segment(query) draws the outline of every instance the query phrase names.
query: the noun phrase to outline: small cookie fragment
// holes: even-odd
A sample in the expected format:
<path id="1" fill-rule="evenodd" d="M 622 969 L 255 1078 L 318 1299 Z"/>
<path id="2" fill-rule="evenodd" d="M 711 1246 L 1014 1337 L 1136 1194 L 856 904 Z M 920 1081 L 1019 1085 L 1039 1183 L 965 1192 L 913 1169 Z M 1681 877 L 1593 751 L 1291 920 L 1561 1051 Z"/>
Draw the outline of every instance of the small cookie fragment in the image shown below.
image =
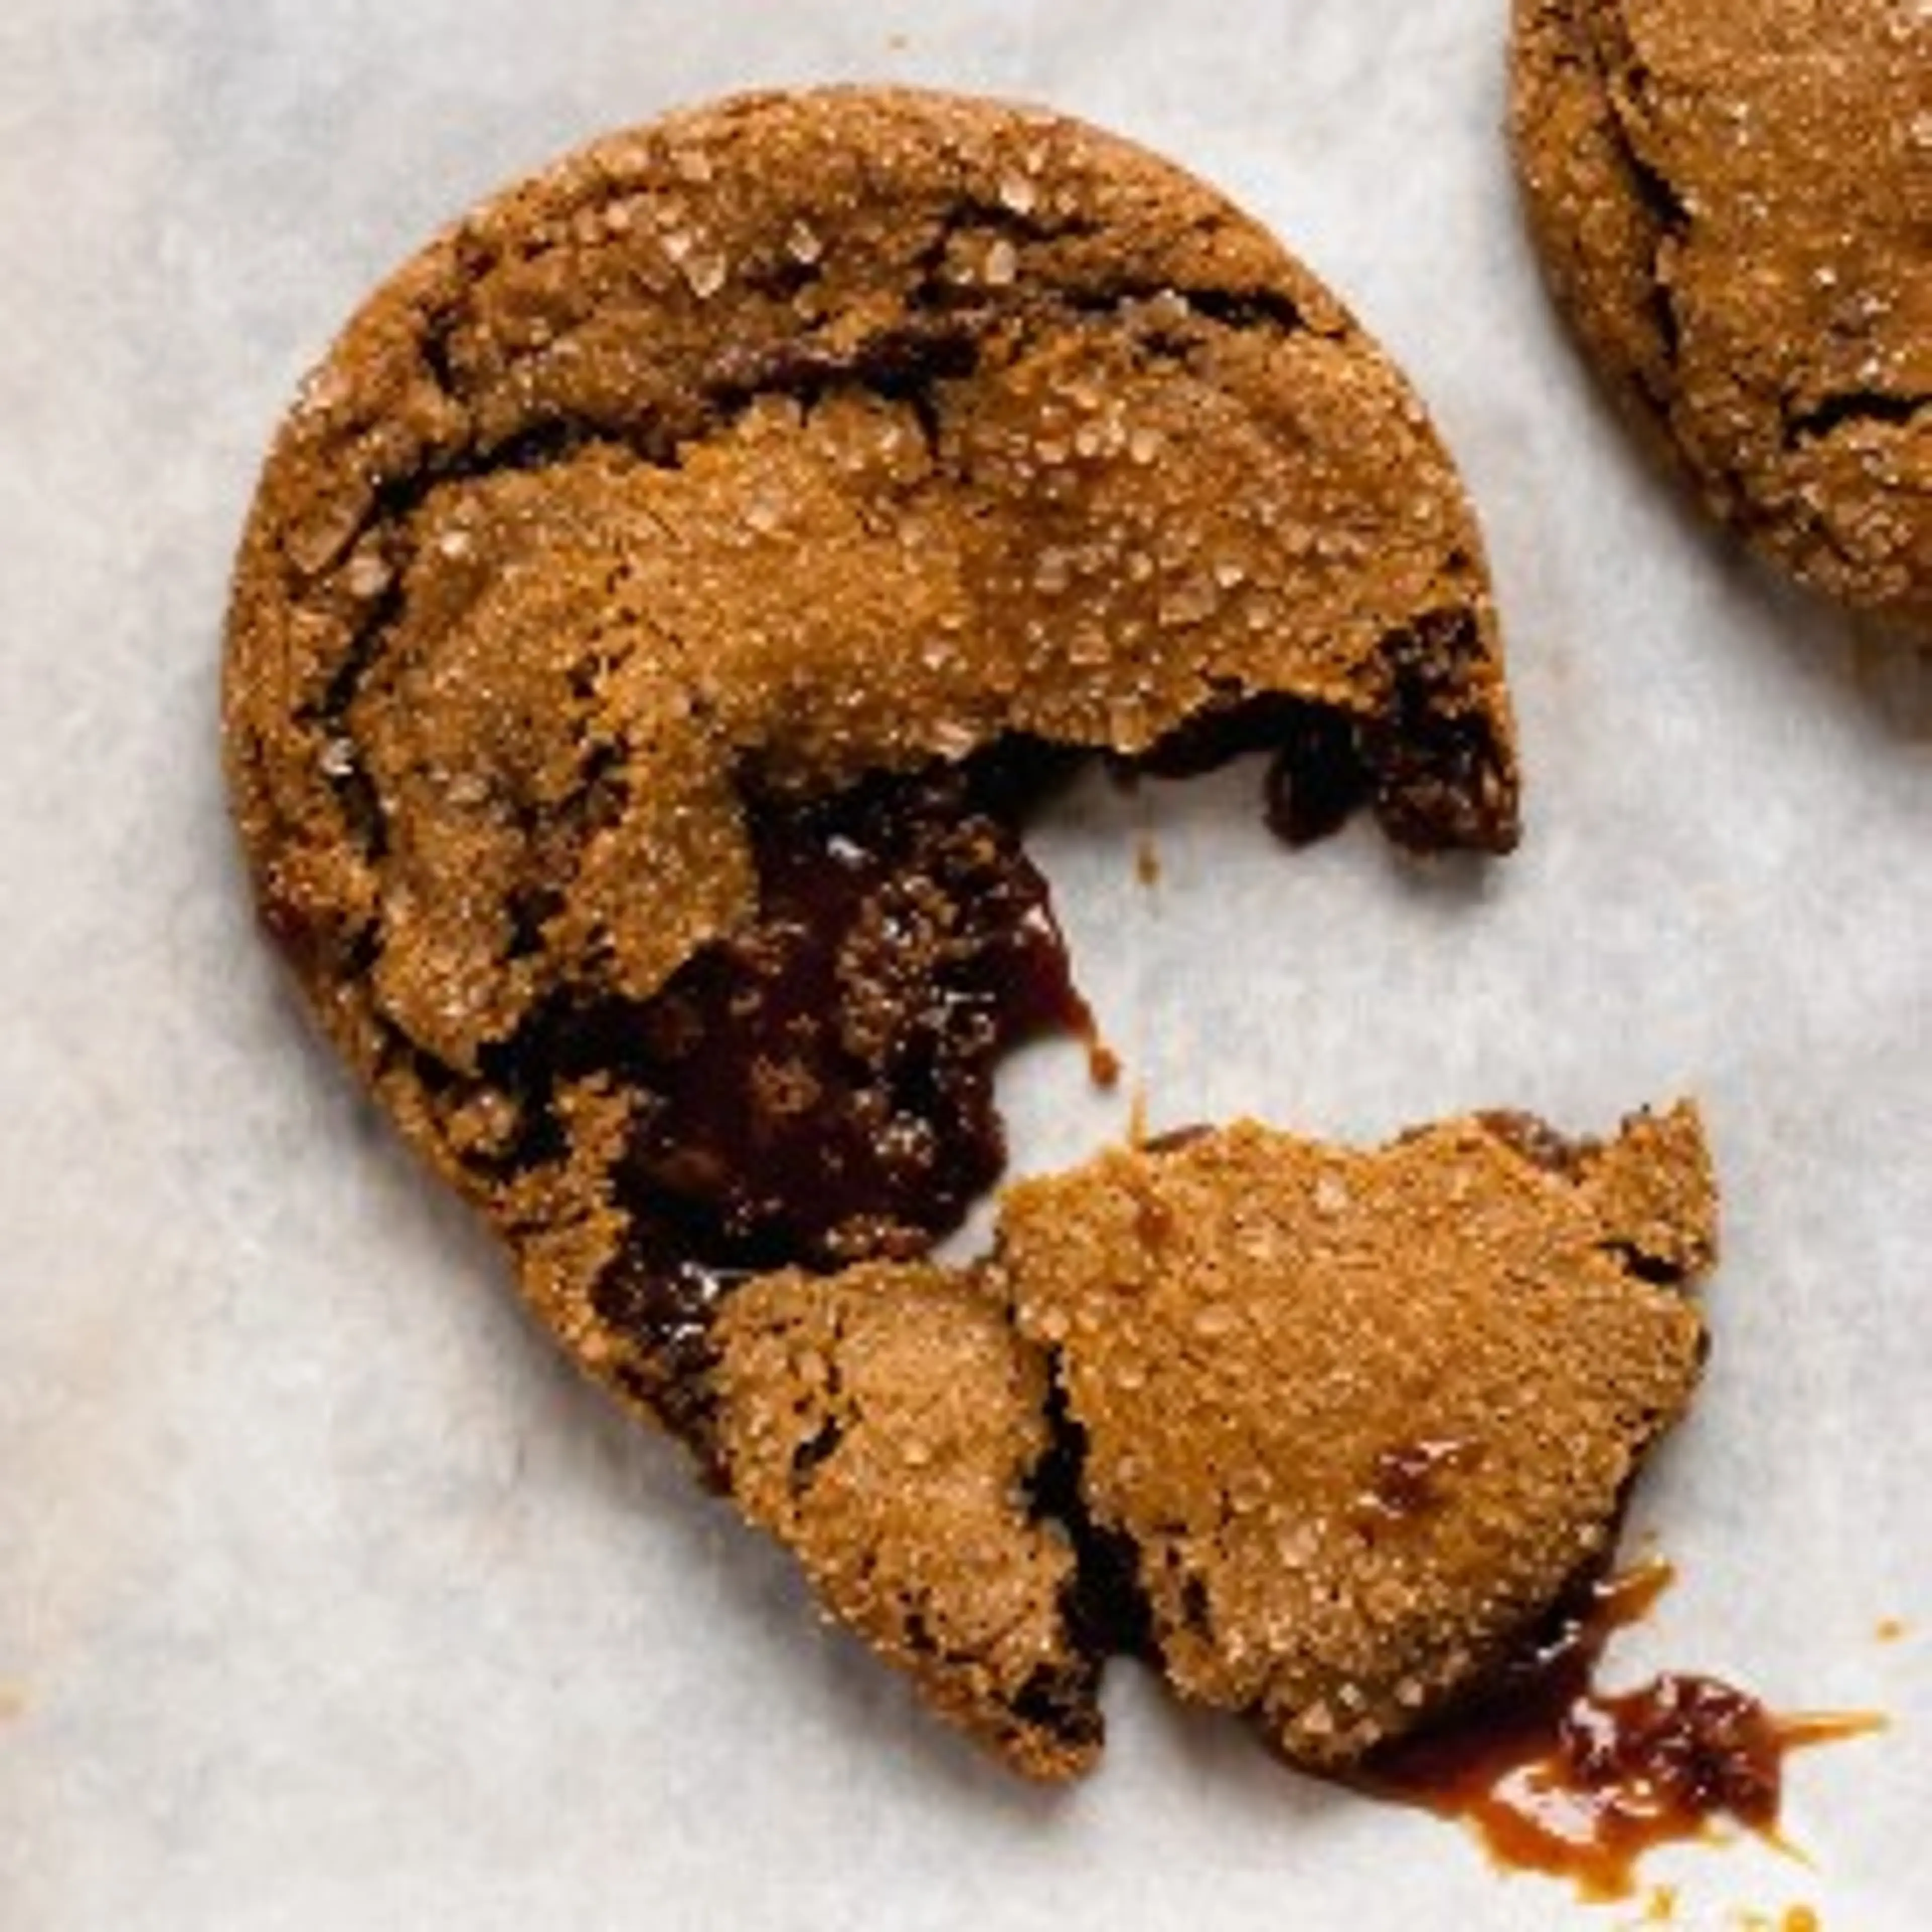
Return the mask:
<path id="1" fill-rule="evenodd" d="M 1916 624 L 1932 622 L 1932 11 L 1911 0 L 1516 0 L 1514 68 L 1515 149 L 1535 236 L 1552 290 L 1612 389 L 1672 454 L 1716 516 L 1798 578 L 1846 604 Z"/>
<path id="2" fill-rule="evenodd" d="M 1715 1193 L 1696 1114 L 1684 1106 L 1558 1163 L 1518 1124 L 1502 1132 L 1476 1118 L 1424 1129 L 1374 1153 L 1326 1147 L 1245 1122 L 1163 1151 L 1111 1152 L 1075 1173 L 1018 1184 L 1004 1197 L 996 1273 L 1022 1334 L 1048 1350 L 1071 1418 L 1084 1434 L 1083 1496 L 1096 1524 L 1131 1539 L 1166 1674 L 1184 1696 L 1256 1715 L 1290 1757 L 1317 1768 L 1345 1766 L 1475 1688 L 1612 1538 L 1623 1497 L 1645 1450 L 1686 1408 L 1703 1355 L 1702 1322 L 1676 1288 L 1714 1256 Z"/>
<path id="3" fill-rule="evenodd" d="M 1030 1486 L 1050 1450 L 1045 1358 L 1017 1335 L 972 1277 L 932 1265 L 872 1264 L 831 1277 L 769 1274 L 728 1300 L 716 1324 L 712 1446 L 722 1476 L 743 1514 L 796 1554 L 826 1607 L 912 1678 L 926 1702 L 1028 1777 L 1060 1780 L 1088 1769 L 1100 1750 L 1100 1660 L 1084 1649 L 1071 1619 L 1076 1571 L 1067 1538 L 1033 1508 Z"/>

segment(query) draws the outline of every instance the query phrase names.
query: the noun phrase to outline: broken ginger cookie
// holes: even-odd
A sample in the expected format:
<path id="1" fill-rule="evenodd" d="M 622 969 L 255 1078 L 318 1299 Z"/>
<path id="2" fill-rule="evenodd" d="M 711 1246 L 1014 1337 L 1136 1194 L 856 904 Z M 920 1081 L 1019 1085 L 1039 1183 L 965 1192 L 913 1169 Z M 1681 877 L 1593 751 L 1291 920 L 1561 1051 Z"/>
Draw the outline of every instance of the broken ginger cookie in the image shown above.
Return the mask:
<path id="1" fill-rule="evenodd" d="M 1699 1117 L 1688 1106 L 1636 1118 L 1610 1142 L 1568 1144 L 1522 1116 L 1474 1117 L 1419 1130 L 1374 1152 L 1325 1146 L 1245 1121 L 1164 1150 L 1110 1151 L 1072 1172 L 1018 1183 L 1004 1195 L 994 1258 L 969 1270 L 921 1264 L 766 1277 L 728 1301 L 712 1330 L 710 1442 L 721 1480 L 747 1516 L 798 1554 L 826 1608 L 911 1675 L 928 1702 L 1029 1774 L 1064 1777 L 1091 1764 L 1101 1737 L 1096 1692 L 1108 1650 L 1144 1648 L 1184 1697 L 1254 1714 L 1291 1759 L 1325 1771 L 1346 1768 L 1484 1688 L 1579 1578 L 1603 1565 L 1642 1454 L 1688 1405 L 1705 1349 L 1701 1318 L 1681 1290 L 1714 1258 L 1716 1196 Z"/>
<path id="2" fill-rule="evenodd" d="M 594 143 L 464 216 L 371 295 L 304 387 L 268 460 L 237 563 L 223 720 L 231 801 L 261 914 L 327 1034 L 408 1142 L 487 1219 L 558 1344 L 634 1412 L 674 1432 L 746 1514 L 796 1552 L 827 1609 L 910 1673 L 931 1704 L 1024 1773 L 1064 1778 L 1094 1761 L 1106 1656 L 1151 1651 L 1190 1696 L 1259 1710 L 1297 1756 L 1332 1763 L 1452 1698 L 1610 1537 L 1623 1480 L 1689 1393 L 1700 1331 L 1672 1288 L 1708 1259 L 1710 1192 L 1694 1120 L 1671 1115 L 1600 1150 L 1562 1148 L 1526 1123 L 1468 1121 L 1364 1155 L 1246 1127 L 1016 1188 L 990 1262 L 950 1270 L 928 1258 L 1005 1164 L 993 1076 L 1009 1047 L 1086 1018 L 1024 829 L 1032 805 L 1075 762 L 1180 772 L 1264 752 L 1269 824 L 1296 844 L 1363 813 L 1407 850 L 1507 853 L 1520 830 L 1516 746 L 1482 538 L 1452 463 L 1412 388 L 1337 298 L 1250 218 L 1172 164 L 1052 112 L 910 91 L 834 88 L 717 102 Z"/>
<path id="3" fill-rule="evenodd" d="M 1162 1669 L 1188 1699 L 1253 1714 L 1289 1757 L 1316 1768 L 1345 1766 L 1473 1691 L 1579 1575 L 1604 1561 L 1642 1455 L 1689 1403 L 1705 1349 L 1701 1318 L 1680 1290 L 1714 1258 L 1716 1195 L 1698 1116 L 1683 1106 L 1634 1121 L 1606 1145 L 1569 1147 L 1514 1118 L 1468 1118 L 1422 1130 L 1373 1153 L 1327 1147 L 1244 1122 L 1165 1150 L 1111 1151 L 1076 1172 L 1018 1183 L 1004 1197 L 992 1280 L 1024 1338 L 1046 1348 L 1083 1450 L 1081 1493 L 1094 1525 L 1132 1543 Z"/>

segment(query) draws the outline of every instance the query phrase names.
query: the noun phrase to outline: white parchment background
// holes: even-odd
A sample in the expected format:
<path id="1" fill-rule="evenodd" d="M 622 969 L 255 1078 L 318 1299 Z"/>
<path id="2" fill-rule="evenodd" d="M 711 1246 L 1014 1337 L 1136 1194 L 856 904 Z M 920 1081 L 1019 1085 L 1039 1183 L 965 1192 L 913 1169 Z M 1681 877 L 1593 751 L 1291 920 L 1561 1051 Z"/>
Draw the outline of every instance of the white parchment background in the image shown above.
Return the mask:
<path id="1" fill-rule="evenodd" d="M 1021 1790 L 916 1714 L 896 1682 L 806 1616 L 795 1579 L 556 1364 L 514 1307 L 491 1250 L 391 1144 L 320 1050 L 250 929 L 220 799 L 213 712 L 230 550 L 272 420 L 352 300 L 434 225 L 487 188 L 599 129 L 728 87 L 819 77 L 912 79 L 1040 98 L 1142 136 L 1234 191 L 1346 294 L 1409 368 L 1466 467 L 1494 549 L 1532 784 L 1527 845 L 1505 868 L 1419 877 L 1361 831 L 1294 859 L 1254 828 L 1251 776 L 1076 802 L 1046 841 L 1088 986 L 1160 1124 L 1250 1109 L 1327 1132 L 1370 1135 L 1473 1103 L 1526 1104 L 1580 1130 L 1688 1088 L 1708 1102 L 1730 1195 L 1727 1260 L 1708 1293 L 1718 1346 L 1701 1408 L 1652 1474 L 1637 1510 L 1683 1579 L 1624 1660 L 1732 1672 L 1780 1704 L 1882 1708 L 1892 1734 L 1796 1762 L 1787 1823 L 1816 1868 L 1747 1847 L 1656 1861 L 1690 1925 L 1811 1902 L 1839 1932 L 1921 1928 L 1930 1914 L 1932 1198 L 1932 762 L 1923 680 L 1874 665 L 1840 620 L 1774 587 L 1685 514 L 1609 422 L 1545 308 L 1520 232 L 1502 146 L 1503 0 L 1287 0 L 1216 8 L 1115 0 L 1004 6 L 855 0 L 7 0 L 0 14 L 0 1927 L 10 1932 L 592 1928 L 1536 1928 L 1594 1921 L 1556 1886 L 1496 1876 L 1459 1832 L 1290 1777 L 1230 1724 L 1176 1713 L 1130 1668 L 1114 1674 L 1106 1767 L 1070 1796 Z M 1024 1164 L 1073 1158 L 1121 1123 L 1051 1053 L 1012 1080 Z M 1164 862 L 1156 890 L 1133 883 L 1135 842 L 1150 826 Z"/>

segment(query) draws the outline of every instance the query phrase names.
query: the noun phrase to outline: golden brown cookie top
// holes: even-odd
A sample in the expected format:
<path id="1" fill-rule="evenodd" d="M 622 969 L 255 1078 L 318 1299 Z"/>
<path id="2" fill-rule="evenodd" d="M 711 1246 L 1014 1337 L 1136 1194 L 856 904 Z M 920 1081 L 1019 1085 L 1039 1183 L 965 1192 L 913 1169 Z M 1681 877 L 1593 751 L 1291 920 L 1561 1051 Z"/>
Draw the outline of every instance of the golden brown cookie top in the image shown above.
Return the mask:
<path id="1" fill-rule="evenodd" d="M 1373 1152 L 1318 1144 L 1245 1122 L 1164 1151 L 1112 1152 L 1071 1174 L 1018 1183 L 1004 1196 L 995 1272 L 1022 1334 L 1046 1350 L 1086 1447 L 1081 1482 L 1094 1522 L 1132 1540 L 1163 1667 L 1184 1695 L 1255 1712 L 1288 1754 L 1317 1766 L 1351 1762 L 1469 1690 L 1609 1545 L 1638 1459 L 1688 1404 L 1702 1355 L 1701 1321 L 1675 1286 L 1708 1267 L 1714 1252 L 1714 1190 L 1698 1118 L 1686 1107 L 1634 1121 L 1608 1147 L 1574 1150 L 1477 1118 L 1426 1128 Z"/>
<path id="2" fill-rule="evenodd" d="M 1515 764 L 1478 535 L 1450 468 L 1412 394 L 1334 301 L 1262 230 L 1192 178 L 1126 144 L 1054 116 L 916 93 L 836 90 L 740 99 L 604 141 L 494 201 L 449 231 L 374 296 L 308 382 L 268 464 L 243 552 L 231 622 L 226 722 L 236 805 L 270 920 L 290 937 L 340 1033 L 366 1062 L 388 1030 L 462 1075 L 563 980 L 646 997 L 694 950 L 745 917 L 753 886 L 742 813 L 745 790 L 821 792 L 1019 734 L 1136 754 L 1195 716 L 1270 692 L 1329 707 L 1361 730 L 1384 820 L 1409 843 L 1505 845 L 1514 836 Z"/>
<path id="3" fill-rule="evenodd" d="M 1551 283 L 1615 386 L 1660 428 L 1720 517 L 1804 579 L 1847 603 L 1914 620 L 1932 619 L 1932 15 L 1915 0 L 1516 0 L 1515 138 L 1534 222 Z"/>

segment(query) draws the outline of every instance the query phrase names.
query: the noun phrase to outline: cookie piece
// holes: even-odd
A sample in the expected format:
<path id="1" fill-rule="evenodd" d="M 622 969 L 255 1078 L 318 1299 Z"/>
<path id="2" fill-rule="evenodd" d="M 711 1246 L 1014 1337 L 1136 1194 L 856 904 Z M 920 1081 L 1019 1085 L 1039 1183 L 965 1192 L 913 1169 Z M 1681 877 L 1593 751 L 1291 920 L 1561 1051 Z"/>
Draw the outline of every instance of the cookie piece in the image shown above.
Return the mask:
<path id="1" fill-rule="evenodd" d="M 1844 603 L 1917 625 L 1932 620 L 1932 14 L 1904 0 L 1515 0 L 1514 146 L 1536 240 L 1555 296 L 1618 398 L 1657 434 L 1714 513 L 1773 560 Z"/>
<path id="2" fill-rule="evenodd" d="M 1632 1123 L 1607 1146 L 1569 1145 L 1521 1119 L 1474 1118 L 1424 1129 L 1374 1153 L 1323 1146 L 1245 1122 L 1164 1150 L 1108 1153 L 1079 1172 L 1016 1184 L 1003 1199 L 995 1275 L 1022 1335 L 1045 1349 L 1083 1445 L 1081 1490 L 1094 1523 L 1132 1543 L 1161 1666 L 1181 1695 L 1254 1715 L 1288 1756 L 1318 1769 L 1343 1768 L 1481 1687 L 1585 1568 L 1604 1561 L 1641 1456 L 1690 1402 L 1704 1351 L 1701 1320 L 1678 1288 L 1714 1259 L 1715 1194 L 1698 1117 L 1686 1106 Z"/>
<path id="3" fill-rule="evenodd" d="M 1274 816 L 1298 836 L 1366 805 L 1403 844 L 1507 849 L 1516 832 L 1514 748 L 1480 540 L 1450 467 L 1413 394 L 1338 303 L 1256 224 L 1188 176 L 1126 144 L 1052 115 L 916 93 L 840 90 L 730 100 L 602 142 L 485 205 L 379 290 L 306 385 L 268 463 L 241 553 L 230 626 L 224 718 L 232 800 L 263 912 L 332 1036 L 412 1142 L 481 1208 L 511 1248 L 530 1301 L 574 1358 L 659 1420 L 698 1426 L 709 1310 L 749 1278 L 919 1253 L 1000 1163 L 992 1061 L 1028 1030 L 1078 1019 L 1039 880 L 1015 831 L 1042 744 L 1133 758 L 1190 742 L 1270 742 L 1280 754 Z"/>
<path id="4" fill-rule="evenodd" d="M 1044 1354 L 1019 1338 L 974 1276 L 930 1265 L 876 1264 L 849 1268 L 836 1277 L 770 1274 L 729 1298 L 716 1323 L 712 1445 L 719 1473 L 744 1515 L 796 1553 L 825 1607 L 912 1677 L 928 1704 L 1028 1776 L 1061 1779 L 1088 1768 L 1100 1748 L 1100 1658 L 1079 1617 L 1076 1562 L 1065 1529 L 1043 1519 L 1033 1489 L 1052 1452 Z"/>

